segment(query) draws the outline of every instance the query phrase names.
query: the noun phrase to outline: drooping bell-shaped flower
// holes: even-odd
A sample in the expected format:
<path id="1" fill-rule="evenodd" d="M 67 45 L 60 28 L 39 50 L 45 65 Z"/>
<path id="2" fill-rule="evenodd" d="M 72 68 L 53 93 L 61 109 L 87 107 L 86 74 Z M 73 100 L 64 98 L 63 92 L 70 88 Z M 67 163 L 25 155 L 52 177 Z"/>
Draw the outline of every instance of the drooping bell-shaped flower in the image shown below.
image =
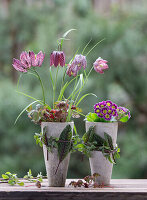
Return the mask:
<path id="1" fill-rule="evenodd" d="M 69 64 L 67 65 L 68 67 L 66 72 L 69 77 L 71 77 L 73 74 L 74 77 L 77 76 L 78 71 L 79 71 L 77 66 L 72 63 L 73 64 Z"/>
<path id="2" fill-rule="evenodd" d="M 50 56 L 50 66 L 54 65 L 56 68 L 59 64 L 61 67 L 65 66 L 65 55 L 63 51 L 53 51 Z"/>
<path id="3" fill-rule="evenodd" d="M 30 54 L 25 51 L 23 51 L 20 55 L 20 60 L 23 65 L 27 68 L 30 68 L 31 66 L 31 59 L 29 55 Z"/>
<path id="4" fill-rule="evenodd" d="M 77 76 L 78 71 L 80 71 L 83 66 L 84 70 L 86 69 L 87 63 L 86 56 L 84 56 L 80 54 L 81 55 L 76 55 L 74 59 L 71 64 L 68 65 L 68 67 L 67 72 L 66 70 L 67 75 L 72 76 L 70 75 Z"/>
<path id="5" fill-rule="evenodd" d="M 13 61 L 13 62 L 12 66 L 18 71 L 23 72 L 27 72 L 28 69 L 32 67 L 30 66 L 36 67 L 36 66 L 40 67 L 42 64 L 45 56 L 46 55 L 41 52 L 43 51 L 40 51 L 36 56 L 33 51 L 29 51 L 29 53 L 28 53 L 25 51 L 23 51 L 20 55 L 20 60 L 14 58 Z"/>
<path id="6" fill-rule="evenodd" d="M 33 51 L 29 51 L 29 56 L 31 60 L 31 65 L 35 67 L 37 66 L 40 67 L 42 65 L 45 55 L 41 50 L 36 56 L 35 53 Z"/>
<path id="7" fill-rule="evenodd" d="M 75 57 L 72 63 L 74 63 L 74 66 L 75 64 L 78 68 L 79 71 L 82 67 L 85 69 L 86 69 L 87 63 L 86 56 L 84 56 L 80 54 L 79 55 L 75 55 Z"/>
<path id="8" fill-rule="evenodd" d="M 13 58 L 13 64 L 12 64 L 14 68 L 18 71 L 23 72 L 27 72 L 27 69 L 31 67 L 31 61 L 29 55 L 26 51 L 23 51 L 20 55 L 20 60 Z"/>
<path id="9" fill-rule="evenodd" d="M 100 57 L 93 63 L 94 69 L 95 71 L 101 74 L 102 74 L 105 72 L 103 71 L 109 68 L 107 64 L 108 61 L 104 60 Z"/>

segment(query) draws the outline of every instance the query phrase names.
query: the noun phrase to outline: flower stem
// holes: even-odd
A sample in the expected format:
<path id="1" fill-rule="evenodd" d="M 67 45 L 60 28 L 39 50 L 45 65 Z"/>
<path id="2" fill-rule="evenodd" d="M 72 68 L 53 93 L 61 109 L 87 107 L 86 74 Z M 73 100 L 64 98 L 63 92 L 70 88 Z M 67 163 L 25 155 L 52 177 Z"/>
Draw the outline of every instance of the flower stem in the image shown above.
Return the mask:
<path id="1" fill-rule="evenodd" d="M 56 76 L 55 77 L 55 81 L 53 89 L 53 110 L 54 108 L 55 99 L 56 91 L 57 79 L 58 75 L 59 67 L 57 67 Z"/>
<path id="2" fill-rule="evenodd" d="M 40 76 L 38 72 L 34 69 L 34 71 L 36 74 L 40 82 L 40 84 L 42 89 L 43 101 L 44 106 L 45 104 L 45 95 L 43 83 Z"/>
<path id="3" fill-rule="evenodd" d="M 74 88 L 70 102 L 69 110 L 68 111 L 67 122 L 70 122 L 71 116 L 71 108 L 74 101 L 75 96 L 76 92 L 74 95 L 74 93 L 76 89 L 78 77 L 77 75 L 75 82 Z"/>
<path id="4" fill-rule="evenodd" d="M 86 76 L 86 74 L 85 75 L 86 76 L 86 80 L 84 81 L 84 83 L 82 86 L 76 93 L 78 93 L 77 97 L 76 97 L 76 100 L 75 100 L 75 106 L 81 92 L 82 92 L 83 87 L 85 86 L 86 82 L 87 82 L 88 78 L 91 73 L 93 69 L 93 67 L 90 70 L 87 76 Z M 79 93 L 78 92 L 79 92 Z"/>

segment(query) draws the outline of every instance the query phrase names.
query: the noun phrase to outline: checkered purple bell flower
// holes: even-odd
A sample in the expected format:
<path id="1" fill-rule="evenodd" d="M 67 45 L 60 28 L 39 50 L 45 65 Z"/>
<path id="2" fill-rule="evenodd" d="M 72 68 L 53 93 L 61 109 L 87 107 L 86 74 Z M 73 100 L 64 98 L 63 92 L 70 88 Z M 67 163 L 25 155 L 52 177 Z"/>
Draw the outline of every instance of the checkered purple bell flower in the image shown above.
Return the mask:
<path id="1" fill-rule="evenodd" d="M 72 76 L 77 76 L 78 71 L 80 71 L 83 66 L 84 71 L 86 69 L 87 63 L 86 56 L 84 56 L 80 54 L 78 56 L 77 54 L 71 64 L 68 64 L 68 68 L 66 72 L 68 76 L 74 75 Z"/>
<path id="2" fill-rule="evenodd" d="M 25 51 L 23 51 L 20 55 L 20 60 L 13 58 L 13 62 L 12 66 L 18 71 L 23 72 L 27 72 L 29 68 L 33 67 L 31 66 L 36 67 L 40 67 L 42 65 L 45 55 L 41 50 L 36 56 L 33 51 L 29 51 L 28 53 Z"/>
<path id="3" fill-rule="evenodd" d="M 53 51 L 50 56 L 50 66 L 53 66 L 53 64 L 56 68 L 58 65 L 62 67 L 65 66 L 65 55 L 63 51 Z"/>

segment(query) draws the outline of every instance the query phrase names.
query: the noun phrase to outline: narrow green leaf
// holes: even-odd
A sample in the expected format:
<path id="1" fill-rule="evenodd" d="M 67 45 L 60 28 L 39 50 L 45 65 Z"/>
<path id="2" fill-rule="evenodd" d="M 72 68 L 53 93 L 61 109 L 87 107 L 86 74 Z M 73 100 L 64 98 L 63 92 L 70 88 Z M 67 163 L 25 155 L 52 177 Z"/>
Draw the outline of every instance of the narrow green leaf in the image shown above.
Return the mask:
<path id="1" fill-rule="evenodd" d="M 16 91 L 16 92 L 25 96 L 36 101 L 40 102 L 40 104 L 44 105 L 41 100 L 39 100 L 31 96 L 19 91 Z"/>
<path id="2" fill-rule="evenodd" d="M 85 46 L 82 52 L 82 56 L 84 53 L 84 52 L 92 40 L 91 38 L 89 41 Z"/>
<path id="3" fill-rule="evenodd" d="M 32 172 L 30 168 L 29 171 L 29 175 L 32 175 Z"/>
<path id="4" fill-rule="evenodd" d="M 77 30 L 75 29 L 71 29 L 69 30 L 63 34 L 63 38 L 64 38 L 71 32 Z"/>
<path id="5" fill-rule="evenodd" d="M 59 101 L 61 101 L 66 88 L 67 88 L 68 84 L 68 82 L 66 82 L 62 88 L 59 95 L 58 100 Z"/>
<path id="6" fill-rule="evenodd" d="M 77 130 L 75 124 L 74 125 L 74 131 L 76 135 L 78 135 Z"/>
<path id="7" fill-rule="evenodd" d="M 18 89 L 21 78 L 22 77 L 24 73 L 21 73 L 18 79 L 17 84 L 17 89 Z"/>
<path id="8" fill-rule="evenodd" d="M 22 110 L 16 119 L 14 123 L 14 125 L 15 125 L 20 117 L 27 109 L 29 107 L 32 105 L 37 102 L 40 102 L 40 100 L 36 100 L 38 101 L 35 101 L 31 103 Z"/>
<path id="9" fill-rule="evenodd" d="M 91 51 L 99 44 L 103 41 L 105 40 L 105 38 L 103 39 L 98 42 L 90 49 L 86 55 L 87 57 Z"/>
<path id="10" fill-rule="evenodd" d="M 79 100 L 76 105 L 77 107 L 81 101 L 86 97 L 91 95 L 96 97 L 97 99 L 97 96 L 96 95 L 92 93 L 88 93 L 88 94 L 83 95 Z"/>

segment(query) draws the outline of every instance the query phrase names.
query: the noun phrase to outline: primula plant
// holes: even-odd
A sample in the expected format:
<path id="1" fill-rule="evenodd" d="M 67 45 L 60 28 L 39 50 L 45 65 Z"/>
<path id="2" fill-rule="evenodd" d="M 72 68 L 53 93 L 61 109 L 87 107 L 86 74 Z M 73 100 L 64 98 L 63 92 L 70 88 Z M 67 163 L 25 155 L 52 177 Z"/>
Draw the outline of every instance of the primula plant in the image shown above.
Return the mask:
<path id="1" fill-rule="evenodd" d="M 41 50 L 37 55 L 32 51 L 27 52 L 25 51 L 21 53 L 19 60 L 14 58 L 12 64 L 15 69 L 21 73 L 20 77 L 24 74 L 30 74 L 39 79 L 42 90 L 42 100 L 37 99 L 29 95 L 22 92 L 18 91 L 17 92 L 29 98 L 35 100 L 25 108 L 16 119 L 16 123 L 21 114 L 26 111 L 28 112 L 28 116 L 33 122 L 37 124 L 41 124 L 41 122 L 70 122 L 72 117 L 78 117 L 82 115 L 82 111 L 79 107 L 79 105 L 84 98 L 89 95 L 95 95 L 91 93 L 88 93 L 81 96 L 81 93 L 84 87 L 87 83 L 89 77 L 93 69 L 99 74 L 103 74 L 106 69 L 108 69 L 107 61 L 99 57 L 94 63 L 92 67 L 87 66 L 87 58 L 90 53 L 102 40 L 95 45 L 85 54 L 86 49 L 90 42 L 88 42 L 84 48 L 80 53 L 79 49 L 73 57 L 72 56 L 70 61 L 66 63 L 66 55 L 62 49 L 64 40 L 68 40 L 67 35 L 72 31 L 76 29 L 71 29 L 64 34 L 63 37 L 58 39 L 58 50 L 51 52 L 50 56 L 46 55 Z M 39 74 L 39 68 L 42 67 L 45 57 L 50 60 L 50 66 L 48 66 L 47 72 L 49 75 L 52 86 L 52 91 L 50 91 L 50 99 L 46 99 L 46 93 L 49 92 L 44 90 L 43 82 Z M 65 95 L 65 91 L 69 86 L 71 93 L 67 96 Z M 60 83 L 59 84 L 58 76 L 59 73 L 63 75 Z M 58 84 L 58 89 L 60 86 L 60 91 L 61 92 L 57 93 L 57 82 Z M 33 104 L 37 104 L 35 108 L 33 108 Z M 20 79 L 19 77 L 18 86 Z M 50 102 L 52 98 L 52 103 Z"/>
<path id="2" fill-rule="evenodd" d="M 94 113 L 88 113 L 85 120 L 87 121 L 94 122 L 113 122 L 117 121 L 126 122 L 130 119 L 131 115 L 130 116 L 130 111 L 126 108 L 118 106 L 116 104 L 109 100 L 105 101 L 103 101 L 95 104 L 94 107 Z"/>

